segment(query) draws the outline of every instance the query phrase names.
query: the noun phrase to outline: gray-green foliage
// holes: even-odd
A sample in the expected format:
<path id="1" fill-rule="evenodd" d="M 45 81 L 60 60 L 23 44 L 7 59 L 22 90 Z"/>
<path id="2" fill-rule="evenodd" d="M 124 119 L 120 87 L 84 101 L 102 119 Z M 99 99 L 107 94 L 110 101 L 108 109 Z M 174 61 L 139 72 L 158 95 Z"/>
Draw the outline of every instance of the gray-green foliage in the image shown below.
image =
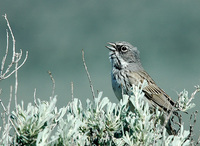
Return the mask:
<path id="1" fill-rule="evenodd" d="M 144 94 L 139 86 L 133 86 L 133 94 L 130 99 L 135 108 L 133 112 L 129 111 L 129 97 L 124 95 L 123 99 L 118 104 L 110 102 L 108 97 L 103 97 L 102 92 L 99 93 L 97 98 L 92 101 L 88 99 L 86 101 L 86 108 L 84 109 L 80 100 L 76 98 L 65 107 L 59 109 L 55 106 L 57 101 L 56 97 L 50 98 L 50 102 L 38 100 L 33 106 L 30 102 L 25 110 L 23 102 L 19 105 L 16 106 L 17 110 L 13 111 L 11 115 L 11 120 L 13 124 L 5 124 L 10 130 L 6 131 L 7 128 L 3 127 L 2 136 L 0 140 L 2 145 L 8 144 L 21 145 L 67 145 L 89 145 L 93 144 L 100 145 L 156 145 L 172 146 L 187 145 L 191 144 L 190 137 L 190 132 L 185 130 L 184 129 L 184 125 L 182 125 L 176 136 L 172 135 L 168 136 L 166 133 L 166 129 L 160 123 L 160 117 L 163 113 L 156 109 L 155 113 L 151 113 L 149 109 L 148 103 L 144 102 L 143 98 Z M 182 97 L 188 98 L 188 95 L 183 92 Z M 4 137 L 9 137 L 9 140 L 5 141 Z M 14 133 L 10 133 L 11 129 L 12 129 Z M 184 102 L 186 99 L 182 98 Z M 142 87 L 146 84 L 145 82 Z"/>
<path id="2" fill-rule="evenodd" d="M 8 52 L 8 39 L 5 56 L 3 58 L 1 66 L 0 80 L 6 79 L 15 73 L 15 108 L 12 112 L 10 106 L 11 108 L 12 87 L 11 89 L 10 100 L 6 108 L 0 98 L 1 109 L 3 109 L 1 112 L 2 125 L 0 128 L 1 135 L 0 140 L 0 145 L 36 145 L 40 146 L 53 145 L 80 145 L 78 146 L 87 145 L 151 145 L 176 146 L 194 144 L 192 140 L 192 130 L 188 131 L 184 130 L 184 126 L 180 121 L 180 130 L 177 131 L 177 135 L 167 135 L 165 127 L 161 123 L 160 117 L 164 114 L 157 109 L 156 109 L 154 113 L 150 112 L 149 105 L 143 100 L 144 94 L 142 90 L 146 83 L 145 81 L 141 86 L 133 86 L 133 93 L 131 97 L 124 95 L 122 100 L 118 104 L 110 102 L 108 97 L 103 97 L 102 92 L 99 93 L 97 98 L 93 100 L 86 99 L 86 108 L 84 109 L 80 100 L 76 98 L 64 107 L 57 110 L 56 104 L 57 98 L 51 96 L 49 101 L 41 101 L 40 99 L 34 100 L 34 105 L 29 103 L 26 109 L 21 101 L 21 105 L 17 104 L 17 71 L 26 61 L 28 54 L 27 52 L 24 60 L 20 66 L 17 62 L 21 59 L 22 51 L 18 54 L 15 50 L 15 40 L 6 15 L 5 16 L 6 21 L 13 40 L 13 54 L 12 61 L 4 73 L 3 71 Z M 179 107 L 183 112 L 195 106 L 191 101 L 199 90 L 199 86 L 189 99 L 188 92 L 184 90 L 184 91 L 180 93 L 178 103 Z M 131 111 L 129 110 L 129 100 L 133 105 L 135 110 Z M 12 65 L 15 65 L 15 69 L 11 70 Z M 7 30 L 7 38 L 9 36 Z M 1 94 L 1 88 L 0 90 L 0 96 Z"/>
<path id="3" fill-rule="evenodd" d="M 33 144 L 38 143 L 36 144 L 44 143 L 48 142 L 48 140 L 52 131 L 59 121 L 62 119 L 66 112 L 66 108 L 62 108 L 58 110 L 56 106 L 55 105 L 57 100 L 55 97 L 49 100 L 51 102 L 41 101 L 38 99 L 37 105 L 33 105 L 30 103 L 28 104 L 27 109 L 24 109 L 24 105 L 22 101 L 21 107 L 20 105 L 17 106 L 17 110 L 12 112 L 12 116 L 14 125 L 17 130 L 17 132 L 15 136 L 16 137 L 13 141 L 15 145 L 15 143 L 24 145 L 25 144 Z"/>

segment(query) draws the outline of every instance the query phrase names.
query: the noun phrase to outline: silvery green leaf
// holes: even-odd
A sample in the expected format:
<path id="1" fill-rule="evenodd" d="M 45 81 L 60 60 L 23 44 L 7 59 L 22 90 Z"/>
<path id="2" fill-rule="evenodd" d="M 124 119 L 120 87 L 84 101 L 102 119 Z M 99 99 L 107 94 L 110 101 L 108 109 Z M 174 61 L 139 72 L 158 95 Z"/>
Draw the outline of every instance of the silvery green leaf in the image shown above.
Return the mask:
<path id="1" fill-rule="evenodd" d="M 108 104 L 109 102 L 109 101 L 108 97 L 104 97 L 100 102 L 99 105 L 99 109 L 100 111 L 103 110 L 104 106 Z"/>

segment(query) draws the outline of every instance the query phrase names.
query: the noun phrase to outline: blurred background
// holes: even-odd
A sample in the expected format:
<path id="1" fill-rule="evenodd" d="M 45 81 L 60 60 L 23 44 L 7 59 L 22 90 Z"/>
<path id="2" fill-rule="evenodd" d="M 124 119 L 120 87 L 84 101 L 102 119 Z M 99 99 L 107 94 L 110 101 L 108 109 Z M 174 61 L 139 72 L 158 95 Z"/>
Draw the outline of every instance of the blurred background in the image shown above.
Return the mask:
<path id="1" fill-rule="evenodd" d="M 122 41 L 128 41 L 139 49 L 143 66 L 160 87 L 166 91 L 176 101 L 178 97 L 177 94 L 185 89 L 191 94 L 195 89 L 194 85 L 200 84 L 200 70 L 199 66 L 200 54 L 200 1 L 196 0 L 175 0 L 161 1 L 157 0 L 145 1 L 134 0 L 128 1 L 103 0 L 99 1 L 90 0 L 84 1 L 71 1 L 67 0 L 57 1 L 50 0 L 46 1 L 33 1 L 20 0 L 16 1 L 8 0 L 6 1 L 0 0 L 0 15 L 7 14 L 11 26 L 16 40 L 16 50 L 22 49 L 25 57 L 25 51 L 29 52 L 28 60 L 18 73 L 18 103 L 23 99 L 26 108 L 27 102 L 33 102 L 33 97 L 34 89 L 37 89 L 36 97 L 47 101 L 51 95 L 52 87 L 52 82 L 47 72 L 51 71 L 56 83 L 55 93 L 58 99 L 57 107 L 65 106 L 71 99 L 71 90 L 70 85 L 72 81 L 74 85 L 74 97 L 80 98 L 84 106 L 87 98 L 92 100 L 92 96 L 89 84 L 82 60 L 81 50 L 84 49 L 85 53 L 85 58 L 95 91 L 103 91 L 103 95 L 108 97 L 113 102 L 118 102 L 113 93 L 110 80 L 110 74 L 111 66 L 108 57 L 108 51 L 105 47 L 107 42 Z M 6 43 L 6 22 L 3 17 L 0 17 L 0 61 L 5 53 Z M 1 82 L 2 93 L 0 97 L 6 104 L 9 98 L 9 89 L 10 85 L 14 85 L 14 74 L 13 76 Z M 197 105 L 193 110 L 199 110 L 200 94 L 198 94 L 194 101 Z M 184 122 L 188 128 L 189 115 L 184 114 Z M 198 136 L 200 122 L 198 122 L 195 129 Z M 10 40 L 10 53 L 12 47 L 11 38 Z M 198 114 L 198 119 L 200 120 L 200 114 Z M 12 58 L 10 57 L 7 62 Z"/>

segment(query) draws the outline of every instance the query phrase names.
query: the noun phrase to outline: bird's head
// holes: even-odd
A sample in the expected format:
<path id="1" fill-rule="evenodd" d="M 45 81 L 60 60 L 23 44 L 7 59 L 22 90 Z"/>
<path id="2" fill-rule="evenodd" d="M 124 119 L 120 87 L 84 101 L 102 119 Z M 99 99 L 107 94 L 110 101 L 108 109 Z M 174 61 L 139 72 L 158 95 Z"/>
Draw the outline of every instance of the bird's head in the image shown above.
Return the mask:
<path id="1" fill-rule="evenodd" d="M 127 42 L 121 41 L 122 42 L 109 43 L 111 42 L 107 43 L 110 45 L 106 46 L 109 50 L 110 50 L 109 57 L 113 67 L 120 69 L 126 68 L 127 66 L 135 64 L 140 64 L 140 60 L 139 53 L 138 49 Z"/>

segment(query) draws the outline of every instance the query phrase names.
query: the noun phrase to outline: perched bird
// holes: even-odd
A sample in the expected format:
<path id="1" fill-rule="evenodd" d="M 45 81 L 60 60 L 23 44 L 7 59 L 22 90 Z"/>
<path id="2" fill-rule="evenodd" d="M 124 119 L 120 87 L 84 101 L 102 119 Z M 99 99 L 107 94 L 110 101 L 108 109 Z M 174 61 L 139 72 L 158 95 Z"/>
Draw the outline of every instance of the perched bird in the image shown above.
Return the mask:
<path id="1" fill-rule="evenodd" d="M 114 92 L 116 96 L 119 100 L 122 99 L 122 93 L 125 94 L 130 95 L 132 91 L 131 90 L 132 85 L 136 85 L 137 86 L 140 82 L 143 83 L 145 79 L 147 82 L 147 86 L 143 89 L 145 100 L 149 103 L 150 107 L 154 107 L 152 108 L 158 107 L 168 114 L 170 111 L 175 109 L 175 103 L 165 92 L 165 91 L 158 87 L 156 83 L 154 81 L 144 69 L 140 61 L 140 58 L 138 49 L 127 42 L 121 41 L 122 42 L 109 43 L 108 42 L 109 46 L 105 46 L 110 50 L 109 56 L 111 63 L 112 67 L 111 74 L 112 85 Z"/>

